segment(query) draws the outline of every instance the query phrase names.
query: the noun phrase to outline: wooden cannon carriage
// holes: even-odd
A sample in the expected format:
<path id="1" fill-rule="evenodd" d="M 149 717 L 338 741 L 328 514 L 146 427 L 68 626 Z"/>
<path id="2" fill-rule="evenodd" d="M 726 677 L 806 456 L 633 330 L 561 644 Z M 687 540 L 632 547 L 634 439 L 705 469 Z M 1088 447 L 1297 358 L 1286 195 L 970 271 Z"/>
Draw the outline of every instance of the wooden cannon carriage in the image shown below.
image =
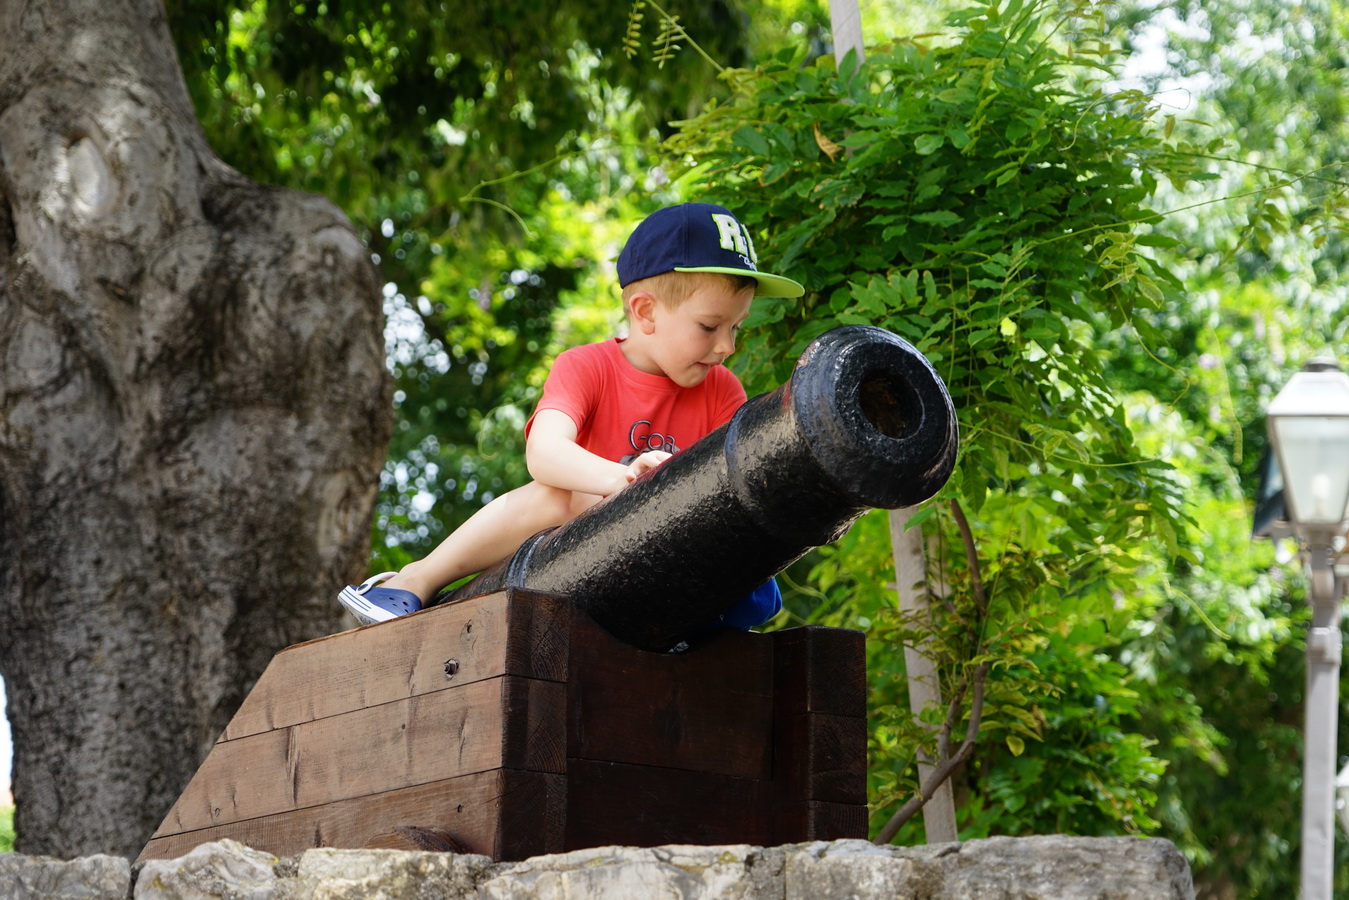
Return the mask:
<path id="1" fill-rule="evenodd" d="M 694 652 L 658 655 L 619 643 L 569 604 L 514 589 L 294 646 L 278 654 L 142 854 L 142 858 L 175 858 L 202 842 L 228 837 L 282 856 L 314 847 L 425 846 L 428 832 L 449 835 L 458 846 L 502 860 L 605 844 L 722 843 L 772 844 L 813 838 L 864 837 L 866 832 L 864 651 L 861 632 L 807 627 L 767 635 L 727 631 Z"/>
<path id="2" fill-rule="evenodd" d="M 869 507 L 912 505 L 934 494 L 951 474 L 957 441 L 954 412 L 944 387 L 921 354 L 887 331 L 855 326 L 828 332 L 806 349 L 790 382 L 745 404 L 731 422 L 571 523 L 532 538 L 513 557 L 423 612 L 289 647 L 276 656 L 140 856 L 173 858 L 206 841 L 228 838 L 283 856 L 320 846 L 457 849 L 507 860 L 592 846 L 743 843 L 763 845 L 866 835 L 865 647 L 861 632 L 812 626 L 764 634 L 704 630 L 720 610 L 818 544 L 836 538 Z"/>

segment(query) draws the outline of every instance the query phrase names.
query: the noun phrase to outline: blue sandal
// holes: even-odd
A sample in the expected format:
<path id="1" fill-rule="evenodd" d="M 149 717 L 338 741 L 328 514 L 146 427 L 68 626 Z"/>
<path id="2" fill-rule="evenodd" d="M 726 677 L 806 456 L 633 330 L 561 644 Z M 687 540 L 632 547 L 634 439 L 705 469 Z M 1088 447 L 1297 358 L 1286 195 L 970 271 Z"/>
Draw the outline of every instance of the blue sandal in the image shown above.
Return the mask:
<path id="1" fill-rule="evenodd" d="M 339 593 L 338 601 L 364 625 L 373 624 L 419 611 L 424 607 L 417 595 L 409 591 L 375 587 L 374 585 L 398 573 L 386 572 L 368 578 L 359 586 L 348 585 Z"/>

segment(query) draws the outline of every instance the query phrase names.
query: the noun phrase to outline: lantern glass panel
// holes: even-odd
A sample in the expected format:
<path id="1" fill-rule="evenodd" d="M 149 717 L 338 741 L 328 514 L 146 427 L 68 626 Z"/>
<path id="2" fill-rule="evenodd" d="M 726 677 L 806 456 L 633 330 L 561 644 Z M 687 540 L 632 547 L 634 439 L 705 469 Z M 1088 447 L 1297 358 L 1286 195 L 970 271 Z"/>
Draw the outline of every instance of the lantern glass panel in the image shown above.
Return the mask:
<path id="1" fill-rule="evenodd" d="M 1273 423 L 1289 512 L 1294 522 L 1305 525 L 1337 525 L 1345 519 L 1346 507 L 1349 502 L 1349 419 L 1337 417 L 1292 416 L 1275 418 Z"/>

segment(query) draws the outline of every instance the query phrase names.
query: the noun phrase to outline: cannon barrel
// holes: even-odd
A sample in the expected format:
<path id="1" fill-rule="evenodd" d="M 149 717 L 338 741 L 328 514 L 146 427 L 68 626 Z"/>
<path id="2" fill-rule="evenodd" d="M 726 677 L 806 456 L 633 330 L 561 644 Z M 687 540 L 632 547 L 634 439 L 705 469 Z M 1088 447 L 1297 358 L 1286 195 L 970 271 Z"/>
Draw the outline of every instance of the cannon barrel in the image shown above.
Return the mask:
<path id="1" fill-rule="evenodd" d="M 729 422 L 569 523 L 531 537 L 514 555 L 447 596 L 450 602 L 513 587 L 560 597 L 585 612 L 617 638 L 644 650 L 665 651 L 700 631 L 735 602 L 813 548 L 840 538 L 858 516 L 870 509 L 912 506 L 934 495 L 950 477 L 958 446 L 958 426 L 949 392 L 929 362 L 907 342 L 885 330 L 869 326 L 843 326 L 821 335 L 803 352 L 789 381 L 774 391 L 746 401 Z"/>

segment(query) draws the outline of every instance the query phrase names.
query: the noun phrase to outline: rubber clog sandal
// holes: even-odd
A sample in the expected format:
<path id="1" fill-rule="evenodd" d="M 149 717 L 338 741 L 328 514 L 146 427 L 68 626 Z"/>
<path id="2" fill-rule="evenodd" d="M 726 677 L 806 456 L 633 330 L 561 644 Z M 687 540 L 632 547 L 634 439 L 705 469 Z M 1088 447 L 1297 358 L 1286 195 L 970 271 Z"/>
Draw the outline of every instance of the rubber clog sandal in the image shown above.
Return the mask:
<path id="1" fill-rule="evenodd" d="M 398 573 L 386 572 L 371 577 L 358 586 L 348 585 L 339 593 L 338 600 L 363 625 L 374 624 L 419 611 L 423 608 L 419 596 L 409 591 L 376 587 L 378 583 Z"/>

